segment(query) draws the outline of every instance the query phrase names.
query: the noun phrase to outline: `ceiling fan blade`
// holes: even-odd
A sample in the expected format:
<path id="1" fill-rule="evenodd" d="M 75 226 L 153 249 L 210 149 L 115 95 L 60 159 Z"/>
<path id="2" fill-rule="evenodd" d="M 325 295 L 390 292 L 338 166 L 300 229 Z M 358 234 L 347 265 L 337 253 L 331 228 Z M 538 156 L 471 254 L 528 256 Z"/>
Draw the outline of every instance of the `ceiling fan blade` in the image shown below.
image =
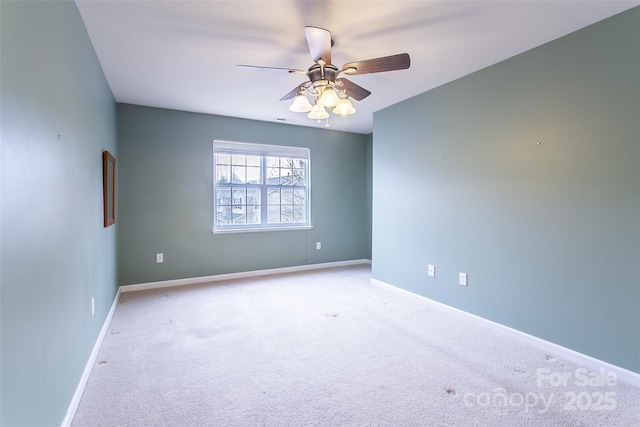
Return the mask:
<path id="1" fill-rule="evenodd" d="M 281 98 L 280 101 L 282 101 L 294 98 L 298 93 L 300 90 L 305 89 L 310 85 L 310 82 L 306 82 L 302 84 L 297 86 L 291 91 Z"/>
<path id="2" fill-rule="evenodd" d="M 336 84 L 339 90 L 345 91 L 346 95 L 358 101 L 359 101 L 369 96 L 371 92 L 364 88 L 344 78 L 340 78 L 336 80 Z"/>
<path id="3" fill-rule="evenodd" d="M 406 69 L 410 67 L 410 56 L 406 53 L 372 59 L 345 64 L 342 68 L 341 72 L 351 75 L 374 73 Z"/>
<path id="4" fill-rule="evenodd" d="M 315 63 L 322 59 L 327 64 L 331 64 L 331 35 L 328 30 L 316 27 L 306 26 L 304 29 L 312 59 Z"/>
<path id="5" fill-rule="evenodd" d="M 243 69 L 259 71 L 264 72 L 284 72 L 292 74 L 302 74 L 306 75 L 307 73 L 305 71 L 297 69 L 282 68 L 274 67 L 257 66 L 247 65 L 237 65 L 237 67 Z"/>

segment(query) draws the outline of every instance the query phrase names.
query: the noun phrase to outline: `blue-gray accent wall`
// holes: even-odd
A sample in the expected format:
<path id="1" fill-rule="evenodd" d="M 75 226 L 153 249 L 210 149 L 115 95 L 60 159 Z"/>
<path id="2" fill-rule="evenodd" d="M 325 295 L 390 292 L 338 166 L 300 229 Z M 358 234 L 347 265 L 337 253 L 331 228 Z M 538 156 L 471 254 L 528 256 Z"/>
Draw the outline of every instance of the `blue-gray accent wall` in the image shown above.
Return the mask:
<path id="1" fill-rule="evenodd" d="M 116 135 L 116 105 L 75 4 L 71 1 L 0 1 L 1 55 L 0 89 L 1 93 L 1 209 L 0 238 L 1 408 L 0 424 L 4 426 L 52 426 L 61 424 L 116 293 L 116 225 L 104 229 L 102 207 L 102 150 L 108 150 L 117 156 Z M 91 315 L 90 299 L 95 298 L 95 316 Z"/>
<path id="2" fill-rule="evenodd" d="M 372 205 L 373 173 L 373 134 L 368 134 L 366 139 L 367 147 L 367 161 L 366 165 L 367 169 L 367 185 L 366 189 L 367 193 L 367 215 L 366 219 L 367 223 L 367 247 L 368 245 L 367 259 L 371 259 L 372 255 Z"/>
<path id="3" fill-rule="evenodd" d="M 123 285 L 283 267 L 361 259 L 369 259 L 370 247 L 368 167 L 367 158 L 368 147 L 366 135 L 193 113 L 123 104 L 118 104 L 118 151 L 120 155 L 118 166 L 120 189 L 118 199 L 118 238 L 119 284 Z M 311 220 L 313 228 L 309 230 L 277 231 L 227 234 L 213 234 L 213 166 L 212 145 L 214 139 L 310 148 L 311 170 Z M 164 254 L 164 263 L 156 263 L 156 253 Z M 322 242 L 321 250 L 316 250 L 316 241 Z"/>
<path id="4" fill-rule="evenodd" d="M 373 114 L 373 240 L 372 257 L 374 278 L 636 372 L 640 369 L 640 8 L 636 8 Z M 468 273 L 468 288 L 458 285 L 458 272 Z M 427 277 L 427 263 L 436 265 L 436 278 Z"/>

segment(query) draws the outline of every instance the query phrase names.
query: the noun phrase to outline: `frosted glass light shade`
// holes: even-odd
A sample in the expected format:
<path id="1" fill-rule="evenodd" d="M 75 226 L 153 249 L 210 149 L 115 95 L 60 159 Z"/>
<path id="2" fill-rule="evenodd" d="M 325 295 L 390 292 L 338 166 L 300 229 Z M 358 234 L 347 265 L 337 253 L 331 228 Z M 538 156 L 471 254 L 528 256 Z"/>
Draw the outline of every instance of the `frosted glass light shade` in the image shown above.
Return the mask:
<path id="1" fill-rule="evenodd" d="M 347 97 L 345 97 L 341 99 L 333 110 L 333 113 L 338 114 L 344 116 L 352 114 L 356 112 L 355 108 L 353 106 Z"/>
<path id="2" fill-rule="evenodd" d="M 311 119 L 320 120 L 325 119 L 329 117 L 329 113 L 325 110 L 325 108 L 318 104 L 315 104 L 310 111 L 307 116 Z"/>
<path id="3" fill-rule="evenodd" d="M 335 107 L 339 103 L 339 99 L 335 91 L 331 88 L 326 88 L 322 93 L 318 101 L 319 104 L 324 107 L 329 108 Z"/>
<path id="4" fill-rule="evenodd" d="M 303 92 L 299 92 L 293 100 L 292 104 L 290 105 L 289 109 L 294 112 L 308 112 L 312 110 L 312 106 Z"/>

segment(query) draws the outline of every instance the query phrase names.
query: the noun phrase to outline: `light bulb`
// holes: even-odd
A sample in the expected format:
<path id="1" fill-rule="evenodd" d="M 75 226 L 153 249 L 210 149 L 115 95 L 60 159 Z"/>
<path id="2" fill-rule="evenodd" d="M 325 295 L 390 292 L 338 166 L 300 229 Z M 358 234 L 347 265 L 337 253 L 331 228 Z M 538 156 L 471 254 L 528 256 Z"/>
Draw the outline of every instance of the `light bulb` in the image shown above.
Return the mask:
<path id="1" fill-rule="evenodd" d="M 335 91 L 331 88 L 326 88 L 322 93 L 318 101 L 319 104 L 324 107 L 329 108 L 333 107 L 337 105 L 339 101 L 339 99 Z"/>
<path id="2" fill-rule="evenodd" d="M 302 91 L 300 91 L 293 100 L 292 104 L 290 105 L 289 109 L 294 112 L 309 112 L 312 108 L 312 106 Z"/>
<path id="3" fill-rule="evenodd" d="M 329 114 L 325 109 L 325 108 L 318 104 L 315 104 L 310 111 L 307 116 L 311 119 L 321 120 L 326 118 L 330 115 Z"/>
<path id="4" fill-rule="evenodd" d="M 356 112 L 355 108 L 353 106 L 349 100 L 346 96 L 341 99 L 333 110 L 333 113 L 338 114 L 344 116 L 352 114 Z"/>

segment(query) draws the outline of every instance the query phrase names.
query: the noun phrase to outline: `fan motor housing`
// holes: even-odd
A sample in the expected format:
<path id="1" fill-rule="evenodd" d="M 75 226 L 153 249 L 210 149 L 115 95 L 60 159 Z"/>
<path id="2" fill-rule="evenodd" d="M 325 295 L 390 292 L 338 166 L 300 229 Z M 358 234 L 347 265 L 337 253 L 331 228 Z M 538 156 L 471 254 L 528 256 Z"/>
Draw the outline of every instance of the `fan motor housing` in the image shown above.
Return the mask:
<path id="1" fill-rule="evenodd" d="M 338 68 L 331 64 L 324 65 L 315 64 L 309 68 L 308 73 L 309 78 L 315 88 L 323 87 L 328 85 L 332 82 L 335 82 L 337 76 L 339 72 Z"/>

